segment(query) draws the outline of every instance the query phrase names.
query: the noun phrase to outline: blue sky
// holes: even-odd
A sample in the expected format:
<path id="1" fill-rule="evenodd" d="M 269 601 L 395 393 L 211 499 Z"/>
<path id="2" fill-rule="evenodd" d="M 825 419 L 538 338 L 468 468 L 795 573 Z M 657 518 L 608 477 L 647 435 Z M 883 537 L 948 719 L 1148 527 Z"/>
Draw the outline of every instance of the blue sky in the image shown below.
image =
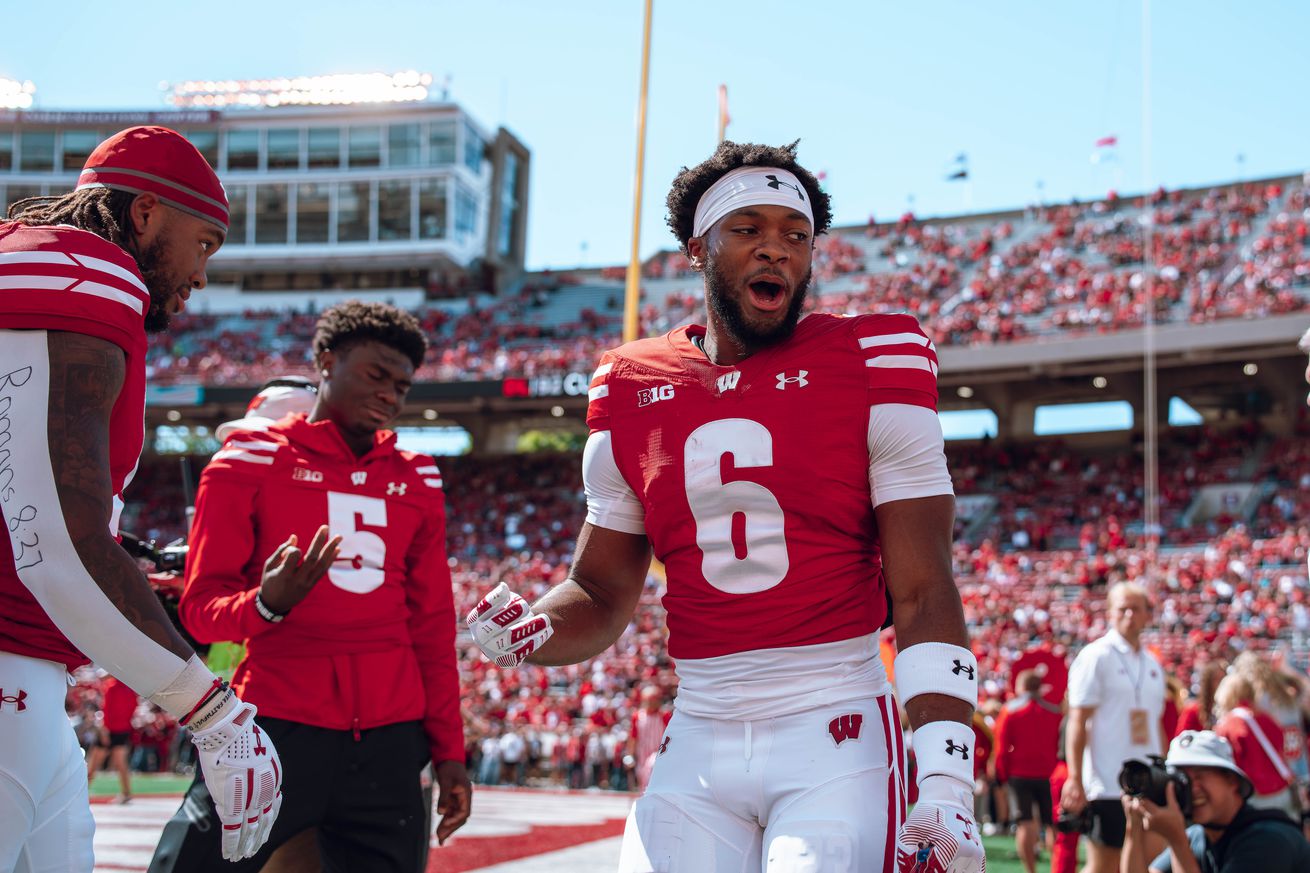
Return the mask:
<path id="1" fill-rule="evenodd" d="M 733 139 L 779 144 L 799 138 L 802 163 L 825 174 L 839 224 L 896 217 L 910 205 L 922 216 L 1023 206 L 1037 197 L 1039 180 L 1047 200 L 1102 196 L 1111 186 L 1134 192 L 1148 185 L 1184 186 L 1299 171 L 1309 166 L 1303 38 L 1310 29 L 1310 4 L 1266 0 L 1151 3 L 1149 164 L 1143 141 L 1142 1 L 986 3 L 938 0 L 916 3 L 655 0 L 646 192 L 641 243 L 643 256 L 674 244 L 664 225 L 663 197 L 678 168 L 709 156 L 716 136 L 716 87 L 728 85 Z M 6 32 L 32 36 L 5 41 L 0 74 L 35 81 L 40 109 L 157 108 L 160 81 L 416 69 L 451 78 L 452 96 L 487 126 L 506 125 L 533 149 L 528 258 L 531 267 L 626 263 L 629 250 L 642 9 L 640 0 L 427 2 L 226 2 L 198 11 L 176 2 L 137 0 L 109 15 L 102 4 L 68 0 L 55 11 L 50 4 L 4 4 Z M 1096 138 L 1118 135 L 1117 162 L 1090 162 Z M 968 154 L 971 184 L 944 182 L 956 154 Z"/>

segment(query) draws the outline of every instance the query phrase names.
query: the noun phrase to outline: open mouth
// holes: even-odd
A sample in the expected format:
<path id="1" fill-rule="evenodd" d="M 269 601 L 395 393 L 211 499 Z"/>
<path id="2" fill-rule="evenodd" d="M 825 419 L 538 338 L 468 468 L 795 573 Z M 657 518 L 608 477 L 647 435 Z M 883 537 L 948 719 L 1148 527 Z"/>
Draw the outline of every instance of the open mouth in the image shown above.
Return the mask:
<path id="1" fill-rule="evenodd" d="M 776 278 L 765 276 L 751 280 L 748 285 L 752 304 L 758 309 L 766 311 L 772 311 L 780 308 L 784 305 L 785 299 L 786 286 L 784 282 Z"/>

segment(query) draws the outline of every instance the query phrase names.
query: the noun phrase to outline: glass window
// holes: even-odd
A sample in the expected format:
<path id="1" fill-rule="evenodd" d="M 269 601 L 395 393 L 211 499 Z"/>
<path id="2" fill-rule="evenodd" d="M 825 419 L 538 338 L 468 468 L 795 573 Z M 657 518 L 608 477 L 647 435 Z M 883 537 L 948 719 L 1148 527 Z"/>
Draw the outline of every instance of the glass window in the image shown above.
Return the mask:
<path id="1" fill-rule="evenodd" d="M 369 210 L 370 186 L 368 182 L 350 182 L 338 184 L 337 227 L 337 242 L 367 241 L 369 237 Z"/>
<path id="2" fill-rule="evenodd" d="M 476 174 L 481 174 L 484 156 L 484 144 L 482 139 L 472 126 L 466 123 L 464 126 L 463 163 Z"/>
<path id="3" fill-rule="evenodd" d="M 446 237 L 447 209 L 447 187 L 445 178 L 428 178 L 420 181 L 418 186 L 419 206 L 419 235 L 421 239 L 441 239 Z"/>
<path id="4" fill-rule="evenodd" d="M 1099 402 L 1039 405 L 1035 411 L 1034 432 L 1038 436 L 1078 433 L 1086 433 L 1125 430 L 1130 430 L 1133 425 L 1133 410 L 1129 401 L 1106 401 Z"/>
<path id="5" fill-rule="evenodd" d="M 218 132 L 214 130 L 205 130 L 201 131 L 190 131 L 184 134 L 213 168 L 218 169 Z"/>
<path id="6" fill-rule="evenodd" d="M 62 135 L 62 168 L 67 171 L 80 171 L 85 164 L 87 159 L 100 141 L 100 134 L 95 131 L 65 131 Z"/>
<path id="7" fill-rule="evenodd" d="M 255 226 L 255 244 L 282 244 L 287 242 L 288 206 L 288 188 L 286 184 L 277 183 L 256 185 Z"/>
<path id="8" fill-rule="evenodd" d="M 14 165 L 13 143 L 13 134 L 10 132 L 0 132 L 0 171 L 8 171 L 12 170 Z"/>
<path id="9" fill-rule="evenodd" d="M 340 166 L 340 130 L 336 128 L 310 128 L 308 132 L 308 167 L 312 169 L 325 168 L 336 168 Z"/>
<path id="10" fill-rule="evenodd" d="M 519 181 L 520 162 L 517 155 L 508 151 L 505 156 L 504 172 L 501 184 L 500 199 L 499 226 L 497 230 L 497 253 L 502 256 L 509 256 L 513 250 L 515 241 L 514 234 L 519 212 L 519 203 L 517 194 Z"/>
<path id="11" fill-rule="evenodd" d="M 324 243 L 329 241 L 330 213 L 330 185 L 323 183 L 308 183 L 297 185 L 297 221 L 296 242 L 301 243 Z"/>
<path id="12" fill-rule="evenodd" d="M 476 229 L 477 213 L 477 201 L 474 195 L 461 185 L 457 187 L 455 206 L 455 229 L 457 236 L 463 237 L 474 233 Z"/>
<path id="13" fill-rule="evenodd" d="M 378 210 L 378 240 L 407 240 L 411 238 L 411 180 L 387 180 L 379 183 Z"/>
<path id="14" fill-rule="evenodd" d="M 398 124 L 389 126 L 388 137 L 388 162 L 391 167 L 409 167 L 416 166 L 419 161 L 419 124 Z"/>
<path id="15" fill-rule="evenodd" d="M 31 131 L 20 133 L 20 169 L 24 171 L 54 171 L 54 156 L 55 136 L 54 132 Z"/>
<path id="16" fill-rule="evenodd" d="M 247 203 L 247 186 L 241 185 L 234 185 L 227 188 L 229 200 L 229 228 L 227 238 L 227 245 L 247 245 L 248 216 Z"/>
<path id="17" fill-rule="evenodd" d="M 348 166 L 352 168 L 361 167 L 375 167 L 380 165 L 381 143 L 381 127 L 354 127 L 349 129 L 348 148 Z"/>
<path id="18" fill-rule="evenodd" d="M 260 130 L 233 130 L 226 133 L 227 149 L 227 170 L 257 170 L 259 166 L 259 146 Z"/>
<path id="19" fill-rule="evenodd" d="M 272 129 L 267 132 L 267 169 L 298 169 L 300 165 L 300 129 Z"/>
<path id="20" fill-rule="evenodd" d="M 453 121 L 433 121 L 429 127 L 429 155 L 428 162 L 432 165 L 440 165 L 451 164 L 455 162 L 455 126 Z"/>

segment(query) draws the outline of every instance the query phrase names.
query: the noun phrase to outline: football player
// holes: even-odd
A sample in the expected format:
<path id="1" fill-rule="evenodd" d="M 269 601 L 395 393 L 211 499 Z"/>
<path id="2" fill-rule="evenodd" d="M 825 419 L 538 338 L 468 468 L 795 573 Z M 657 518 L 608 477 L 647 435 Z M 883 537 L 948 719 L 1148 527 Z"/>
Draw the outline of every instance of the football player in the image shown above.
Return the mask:
<path id="1" fill-rule="evenodd" d="M 265 840 L 279 809 L 281 774 L 278 755 L 256 725 L 254 708 L 213 675 L 173 627 L 140 570 L 116 539 L 122 492 L 133 476 L 144 441 L 146 333 L 163 330 L 193 292 L 206 286 L 206 263 L 225 240 L 229 214 L 223 187 L 205 159 L 183 136 L 164 127 L 149 126 L 126 129 L 101 143 L 90 155 L 71 194 L 16 201 L 0 226 L 0 508 L 8 535 L 0 540 L 0 870 L 91 871 L 93 820 L 89 811 L 86 765 L 63 708 L 68 672 L 91 659 L 187 726 L 199 750 L 203 776 L 218 800 L 222 839 L 214 844 L 214 858 L 251 856 Z M 332 553 L 297 550 L 285 556 L 289 574 L 307 572 Z"/>
<path id="2" fill-rule="evenodd" d="M 312 344 L 321 379 L 312 411 L 232 430 L 201 476 L 180 615 L 185 628 L 201 641 L 245 641 L 248 651 L 234 672 L 233 687 L 261 708 L 261 723 L 278 745 L 290 775 L 282 814 L 262 852 L 236 865 L 213 863 L 213 803 L 206 785 L 197 779 L 161 838 L 150 871 L 259 871 L 276 848 L 311 826 L 317 829 L 317 851 L 325 871 L 424 871 L 429 845 L 420 773 L 430 759 L 434 764 L 442 818 L 436 833 L 442 842 L 468 819 L 472 791 L 465 770 L 454 640 L 455 622 L 452 585 L 445 547 L 445 508 L 441 474 L 431 457 L 397 449 L 395 432 L 386 429 L 399 413 L 428 346 L 416 319 L 387 304 L 350 301 L 324 311 Z M 306 540 L 325 524 L 340 554 L 319 576 L 288 578 L 261 568 L 261 556 Z"/>
<path id="3" fill-rule="evenodd" d="M 649 783 L 629 817 L 619 864 L 622 871 L 978 871 L 985 863 L 972 809 L 971 715 L 977 698 L 977 671 L 951 570 L 952 490 L 938 417 L 935 348 L 910 315 L 802 316 L 816 239 L 831 223 L 829 197 L 796 159 L 794 148 L 724 142 L 710 159 L 678 174 L 668 199 L 669 223 L 694 268 L 703 273 L 709 323 L 630 343 L 603 356 L 592 380 L 583 466 L 588 510 L 569 579 L 530 606 L 502 585 L 488 594 L 467 618 L 476 642 L 501 665 L 573 663 L 599 655 L 621 635 L 639 599 L 652 551 L 667 567 L 668 649 L 681 680 L 675 708 Z M 919 802 L 906 818 L 904 753 L 893 691 L 878 656 L 878 632 L 891 604 L 900 650 L 895 666 L 898 697 L 909 713 L 918 765 Z"/>

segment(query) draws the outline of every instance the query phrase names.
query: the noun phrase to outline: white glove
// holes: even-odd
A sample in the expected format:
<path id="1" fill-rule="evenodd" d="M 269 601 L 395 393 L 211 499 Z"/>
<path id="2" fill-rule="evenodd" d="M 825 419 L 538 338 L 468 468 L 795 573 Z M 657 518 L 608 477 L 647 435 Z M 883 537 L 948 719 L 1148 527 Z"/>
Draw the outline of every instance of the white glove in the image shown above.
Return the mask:
<path id="1" fill-rule="evenodd" d="M 240 701 L 232 691 L 228 691 L 216 707 L 192 719 L 188 726 L 198 750 L 202 774 L 222 824 L 222 855 L 229 862 L 251 857 L 265 844 L 282 803 L 280 759 L 271 742 L 255 722 L 256 706 Z"/>
<path id="2" fill-rule="evenodd" d="M 486 656 L 502 668 L 517 667 L 553 634 L 549 616 L 534 614 L 525 599 L 513 592 L 502 582 L 477 604 L 465 619 L 474 641 Z"/>
<path id="3" fill-rule="evenodd" d="M 919 787 L 918 801 L 897 834 L 897 873 L 985 873 L 986 866 L 984 850 L 972 810 L 972 792 L 969 786 L 950 776 L 933 774 L 925 777 Z"/>

